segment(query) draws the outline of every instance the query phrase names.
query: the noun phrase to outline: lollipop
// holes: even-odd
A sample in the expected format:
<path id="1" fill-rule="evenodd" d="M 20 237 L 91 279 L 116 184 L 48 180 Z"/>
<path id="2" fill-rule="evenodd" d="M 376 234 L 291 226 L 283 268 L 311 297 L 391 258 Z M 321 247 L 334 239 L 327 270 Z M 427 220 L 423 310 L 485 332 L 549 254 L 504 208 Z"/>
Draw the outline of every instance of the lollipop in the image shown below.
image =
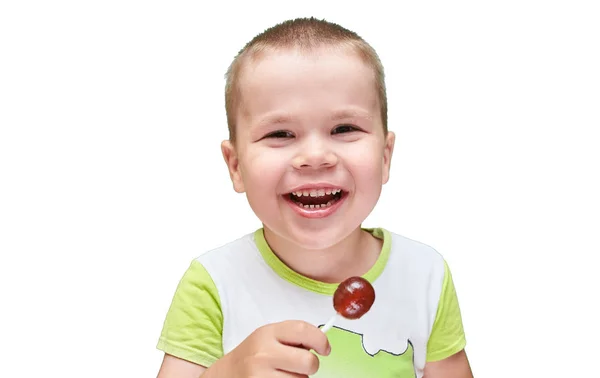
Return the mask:
<path id="1" fill-rule="evenodd" d="M 328 322 L 323 326 L 322 331 L 326 332 L 332 327 L 338 316 L 341 316 L 347 319 L 358 319 L 368 312 L 375 300 L 375 292 L 373 287 L 366 279 L 359 277 L 350 277 L 338 285 L 333 297 L 334 308 L 336 312 Z"/>

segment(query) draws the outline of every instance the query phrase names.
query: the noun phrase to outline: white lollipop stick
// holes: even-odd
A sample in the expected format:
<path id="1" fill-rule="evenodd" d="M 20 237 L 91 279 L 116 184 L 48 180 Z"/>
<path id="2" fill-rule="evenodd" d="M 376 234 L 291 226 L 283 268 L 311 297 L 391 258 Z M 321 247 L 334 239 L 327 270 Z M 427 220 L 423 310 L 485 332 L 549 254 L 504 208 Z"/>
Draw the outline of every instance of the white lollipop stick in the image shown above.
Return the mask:
<path id="1" fill-rule="evenodd" d="M 335 313 L 321 329 L 323 333 L 325 333 L 333 326 L 335 322 L 338 318 L 339 313 Z"/>

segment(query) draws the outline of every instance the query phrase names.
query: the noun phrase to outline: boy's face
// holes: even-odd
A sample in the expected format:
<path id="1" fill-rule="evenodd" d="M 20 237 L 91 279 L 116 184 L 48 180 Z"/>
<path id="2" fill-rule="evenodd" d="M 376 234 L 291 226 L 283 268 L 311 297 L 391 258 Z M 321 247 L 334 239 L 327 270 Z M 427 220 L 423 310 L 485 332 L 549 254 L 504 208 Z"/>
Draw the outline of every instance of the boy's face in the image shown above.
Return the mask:
<path id="1" fill-rule="evenodd" d="M 246 193 L 250 206 L 268 230 L 279 237 L 308 249 L 326 248 L 338 242 L 357 229 L 372 210 L 379 198 L 382 184 L 387 183 L 395 134 L 384 135 L 373 71 L 352 52 L 324 48 L 315 53 L 304 53 L 294 50 L 286 50 L 270 53 L 252 63 L 246 63 L 240 78 L 241 100 L 237 115 L 237 138 L 235 146 L 228 141 L 223 142 L 222 148 L 236 192 Z M 290 194 L 302 192 L 301 196 Z"/>

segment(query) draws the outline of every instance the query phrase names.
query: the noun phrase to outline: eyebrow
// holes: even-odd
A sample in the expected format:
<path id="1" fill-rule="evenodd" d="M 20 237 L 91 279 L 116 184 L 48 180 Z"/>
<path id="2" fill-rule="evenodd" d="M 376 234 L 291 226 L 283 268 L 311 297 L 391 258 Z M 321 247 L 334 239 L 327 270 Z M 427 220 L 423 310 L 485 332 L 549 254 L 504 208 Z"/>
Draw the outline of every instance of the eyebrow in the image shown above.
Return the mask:
<path id="1" fill-rule="evenodd" d="M 343 109 L 334 112 L 331 117 L 331 120 L 335 121 L 338 120 L 352 118 L 361 118 L 369 120 L 373 118 L 370 113 L 363 110 L 353 109 Z"/>
<path id="2" fill-rule="evenodd" d="M 368 120 L 372 120 L 373 116 L 368 112 L 362 110 L 356 109 L 341 109 L 333 112 L 330 117 L 330 121 L 336 121 L 344 119 L 355 118 L 362 118 Z M 269 125 L 279 125 L 293 122 L 293 118 L 290 114 L 284 113 L 274 113 L 266 116 L 260 119 L 256 124 L 262 126 Z"/>
<path id="3" fill-rule="evenodd" d="M 276 114 L 271 114 L 264 117 L 260 119 L 257 123 L 257 125 L 263 126 L 268 125 L 272 125 L 283 124 L 288 123 L 292 121 L 292 117 L 290 115 L 282 113 L 278 113 Z"/>

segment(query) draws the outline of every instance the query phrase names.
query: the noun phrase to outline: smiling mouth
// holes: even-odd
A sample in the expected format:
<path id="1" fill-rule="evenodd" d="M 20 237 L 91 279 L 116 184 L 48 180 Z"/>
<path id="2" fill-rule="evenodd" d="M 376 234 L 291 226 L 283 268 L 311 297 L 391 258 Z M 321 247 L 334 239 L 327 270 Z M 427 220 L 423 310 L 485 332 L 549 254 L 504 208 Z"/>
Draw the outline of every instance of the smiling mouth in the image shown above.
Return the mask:
<path id="1" fill-rule="evenodd" d="M 307 209 L 318 209 L 327 208 L 332 206 L 346 195 L 346 193 L 340 189 L 328 190 L 321 190 L 323 189 L 309 192 L 295 192 L 287 194 L 288 199 L 293 203 L 302 208 Z"/>

